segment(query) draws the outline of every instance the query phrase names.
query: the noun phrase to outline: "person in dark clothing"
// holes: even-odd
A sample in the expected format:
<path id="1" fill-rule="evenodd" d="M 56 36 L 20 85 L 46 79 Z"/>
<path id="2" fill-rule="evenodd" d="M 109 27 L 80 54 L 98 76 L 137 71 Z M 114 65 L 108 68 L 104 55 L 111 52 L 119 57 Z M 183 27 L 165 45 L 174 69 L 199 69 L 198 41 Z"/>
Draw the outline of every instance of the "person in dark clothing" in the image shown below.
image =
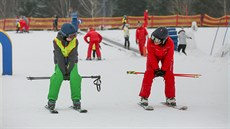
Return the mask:
<path id="1" fill-rule="evenodd" d="M 55 19 L 53 21 L 53 29 L 54 31 L 58 31 L 58 16 L 56 14 L 54 17 Z"/>

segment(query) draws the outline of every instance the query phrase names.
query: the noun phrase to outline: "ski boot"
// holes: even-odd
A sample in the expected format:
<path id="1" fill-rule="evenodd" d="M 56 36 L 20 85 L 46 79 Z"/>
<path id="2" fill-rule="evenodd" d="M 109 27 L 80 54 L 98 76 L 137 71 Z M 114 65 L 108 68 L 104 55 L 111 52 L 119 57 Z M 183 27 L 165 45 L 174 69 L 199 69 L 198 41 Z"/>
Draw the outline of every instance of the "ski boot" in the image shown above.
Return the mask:
<path id="1" fill-rule="evenodd" d="M 148 106 L 148 98 L 141 97 L 141 99 L 140 104 L 144 106 Z"/>
<path id="2" fill-rule="evenodd" d="M 74 100 L 73 103 L 73 108 L 76 109 L 81 109 L 81 102 L 78 100 Z"/>
<path id="3" fill-rule="evenodd" d="M 102 58 L 100 57 L 96 58 L 99 60 L 102 60 Z"/>
<path id="4" fill-rule="evenodd" d="M 174 98 L 166 98 L 166 104 L 170 106 L 176 106 L 176 99 Z"/>
<path id="5" fill-rule="evenodd" d="M 93 60 L 89 57 L 87 57 L 86 60 Z"/>
<path id="6" fill-rule="evenodd" d="M 56 101 L 52 100 L 49 100 L 48 103 L 47 108 L 51 109 L 49 110 L 54 110 Z"/>

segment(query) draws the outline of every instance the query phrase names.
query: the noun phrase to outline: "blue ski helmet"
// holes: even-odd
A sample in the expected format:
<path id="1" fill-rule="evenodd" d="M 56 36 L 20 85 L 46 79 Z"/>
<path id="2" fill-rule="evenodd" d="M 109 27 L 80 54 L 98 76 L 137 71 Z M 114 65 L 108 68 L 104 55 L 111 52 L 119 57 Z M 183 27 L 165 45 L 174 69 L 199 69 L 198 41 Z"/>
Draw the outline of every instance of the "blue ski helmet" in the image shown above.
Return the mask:
<path id="1" fill-rule="evenodd" d="M 70 23 L 64 23 L 62 26 L 60 31 L 63 36 L 66 37 L 67 37 L 77 32 L 74 26 L 75 25 L 73 25 Z"/>
<path id="2" fill-rule="evenodd" d="M 168 30 L 164 27 L 161 27 L 157 28 L 153 33 L 152 31 L 151 38 L 154 42 L 154 38 L 160 39 L 163 44 L 164 44 L 168 36 Z"/>

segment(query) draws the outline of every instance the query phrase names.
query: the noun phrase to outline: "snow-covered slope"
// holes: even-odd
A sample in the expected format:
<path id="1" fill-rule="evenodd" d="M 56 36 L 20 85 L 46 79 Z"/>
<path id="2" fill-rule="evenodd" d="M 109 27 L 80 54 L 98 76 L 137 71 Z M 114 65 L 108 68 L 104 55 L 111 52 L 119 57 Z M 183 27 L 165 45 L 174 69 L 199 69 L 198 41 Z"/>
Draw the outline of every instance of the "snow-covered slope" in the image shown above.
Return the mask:
<path id="1" fill-rule="evenodd" d="M 88 109 L 88 114 L 80 114 L 68 108 L 72 103 L 70 97 L 69 81 L 63 82 L 57 103 L 58 115 L 50 114 L 44 107 L 47 102 L 47 95 L 49 87 L 49 80 L 44 80 L 30 81 L 26 80 L 26 76 L 51 76 L 54 70 L 52 49 L 52 39 L 56 36 L 56 32 L 46 31 L 32 31 L 28 34 L 17 34 L 14 32 L 8 32 L 13 44 L 13 76 L 0 76 L 0 128 L 3 129 L 49 129 L 88 128 L 103 129 L 120 128 L 124 129 L 147 128 L 152 128 L 189 129 L 194 128 L 207 129 L 211 128 L 222 129 L 230 128 L 228 118 L 229 114 L 228 105 L 229 83 L 227 78 L 229 78 L 229 56 L 221 58 L 219 57 L 209 56 L 210 51 L 215 34 L 217 28 L 201 28 L 194 34 L 196 41 L 197 49 L 188 49 L 188 57 L 175 51 L 175 64 L 174 69 L 175 73 L 197 73 L 202 74 L 202 77 L 197 79 L 176 77 L 176 97 L 178 105 L 185 105 L 190 108 L 186 111 L 181 111 L 166 107 L 161 105 L 160 102 L 165 101 L 164 90 L 164 83 L 162 78 L 156 78 L 152 87 L 152 93 L 149 99 L 151 104 L 155 107 L 154 111 L 145 111 L 136 104 L 140 100 L 138 95 L 141 85 L 143 75 L 127 75 L 126 70 L 145 71 L 145 57 L 140 57 L 139 54 L 117 47 L 112 47 L 102 44 L 102 55 L 105 60 L 101 61 L 85 61 L 87 48 L 87 44 L 83 40 L 83 35 L 78 35 L 79 43 L 79 71 L 81 75 L 101 75 L 102 85 L 101 83 L 102 91 L 98 93 L 92 79 L 84 79 L 82 82 L 82 107 Z M 123 43 L 123 31 L 119 30 L 108 30 L 106 31 L 99 31 L 102 35 L 115 41 Z M 130 30 L 131 34 L 130 41 L 133 48 L 137 48 L 134 37 L 135 30 Z M 222 41 L 221 36 L 224 33 L 219 33 L 215 48 L 221 47 Z M 229 44 L 229 35 L 225 42 Z M 0 69 L 3 63 L 0 60 Z M 150 34 L 154 30 L 148 30 Z M 216 49 L 214 53 L 219 53 Z"/>

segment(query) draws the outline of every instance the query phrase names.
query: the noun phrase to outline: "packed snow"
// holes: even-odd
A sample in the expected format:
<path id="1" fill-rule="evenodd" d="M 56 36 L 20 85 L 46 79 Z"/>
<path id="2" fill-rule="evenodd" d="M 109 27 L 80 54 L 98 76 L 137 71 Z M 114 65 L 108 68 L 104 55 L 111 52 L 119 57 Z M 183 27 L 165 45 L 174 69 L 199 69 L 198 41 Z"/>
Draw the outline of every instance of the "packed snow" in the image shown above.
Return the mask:
<path id="1" fill-rule="evenodd" d="M 161 102 L 165 101 L 164 90 L 164 82 L 162 78 L 155 78 L 152 88 L 149 103 L 154 107 L 154 111 L 146 111 L 137 105 L 140 99 L 138 95 L 141 86 L 143 75 L 127 75 L 126 71 L 131 70 L 140 71 L 145 71 L 146 57 L 142 57 L 137 53 L 131 51 L 114 45 L 110 46 L 101 43 L 102 58 L 106 60 L 98 61 L 86 61 L 87 45 L 83 39 L 84 34 L 78 35 L 79 43 L 79 61 L 78 65 L 79 69 L 79 73 L 83 76 L 94 75 L 101 75 L 102 85 L 99 93 L 93 83 L 94 79 L 83 79 L 82 84 L 82 107 L 89 111 L 85 114 L 81 114 L 69 108 L 72 103 L 70 97 L 70 89 L 68 80 L 63 82 L 56 105 L 59 114 L 50 114 L 44 107 L 47 103 L 47 97 L 49 86 L 49 80 L 45 80 L 27 81 L 26 76 L 51 76 L 54 72 L 52 39 L 53 40 L 58 32 L 48 31 L 30 31 L 30 33 L 16 33 L 12 31 L 7 32 L 12 42 L 13 48 L 13 76 L 0 76 L 0 129 L 71 129 L 75 128 L 84 129 L 88 128 L 97 129 L 198 129 L 229 129 L 229 92 L 229 83 L 230 67 L 229 55 L 230 33 L 228 31 L 224 45 L 222 43 L 226 28 L 219 28 L 212 55 L 210 55 L 216 32 L 218 28 L 199 28 L 196 32 L 189 28 L 185 28 L 186 32 L 194 39 L 188 41 L 187 57 L 181 53 L 175 51 L 174 68 L 174 73 L 197 73 L 203 75 L 199 78 L 190 78 L 176 77 L 176 98 L 178 106 L 188 106 L 188 110 L 184 111 L 178 110 L 161 105 Z M 122 30 L 100 30 L 102 36 L 123 44 L 124 39 Z M 130 29 L 130 37 L 131 47 L 137 49 L 135 41 L 135 29 Z M 2 68 L 2 52 L 0 55 L 0 68 Z M 148 29 L 149 35 L 155 29 Z M 0 69 L 1 74 L 3 69 Z M 223 57 L 221 57 L 224 51 Z M 108 43 L 110 42 L 102 41 Z"/>

